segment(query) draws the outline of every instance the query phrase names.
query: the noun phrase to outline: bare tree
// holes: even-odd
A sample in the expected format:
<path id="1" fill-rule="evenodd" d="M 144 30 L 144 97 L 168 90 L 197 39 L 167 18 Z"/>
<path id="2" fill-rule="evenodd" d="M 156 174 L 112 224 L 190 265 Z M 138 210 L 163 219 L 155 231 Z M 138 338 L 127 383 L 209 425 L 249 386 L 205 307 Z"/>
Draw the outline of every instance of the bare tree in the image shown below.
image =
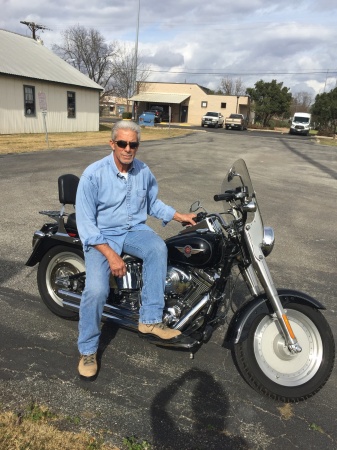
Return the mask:
<path id="1" fill-rule="evenodd" d="M 218 90 L 219 93 L 225 95 L 245 95 L 246 91 L 246 88 L 243 83 L 240 77 L 234 80 L 232 78 L 226 77 L 227 78 L 222 78 Z"/>
<path id="2" fill-rule="evenodd" d="M 107 44 L 100 32 L 92 28 L 90 29 L 80 26 L 67 28 L 63 33 L 63 42 L 59 45 L 55 44 L 52 50 L 63 59 L 70 63 L 79 70 L 100 85 L 105 89 L 109 88 L 112 75 L 112 69 L 113 59 L 116 53 L 117 43 L 115 42 Z"/>
<path id="3" fill-rule="evenodd" d="M 150 72 L 148 67 L 141 61 L 141 56 L 136 59 L 135 50 L 128 48 L 125 44 L 121 44 L 119 47 L 112 64 L 112 70 L 111 89 L 110 94 L 127 99 L 127 106 L 129 111 L 129 100 L 136 92 L 136 85 L 138 85 L 139 90 L 142 90 L 142 83 L 144 83 L 149 76 Z"/>
<path id="4" fill-rule="evenodd" d="M 302 91 L 293 95 L 292 102 L 290 110 L 292 116 L 295 112 L 310 112 L 311 106 L 313 102 L 313 98 L 312 97 L 308 92 Z"/>
<path id="5" fill-rule="evenodd" d="M 226 77 L 228 78 L 222 78 L 220 84 L 219 88 L 219 92 L 223 94 L 224 95 L 232 95 L 233 93 L 233 79 Z"/>

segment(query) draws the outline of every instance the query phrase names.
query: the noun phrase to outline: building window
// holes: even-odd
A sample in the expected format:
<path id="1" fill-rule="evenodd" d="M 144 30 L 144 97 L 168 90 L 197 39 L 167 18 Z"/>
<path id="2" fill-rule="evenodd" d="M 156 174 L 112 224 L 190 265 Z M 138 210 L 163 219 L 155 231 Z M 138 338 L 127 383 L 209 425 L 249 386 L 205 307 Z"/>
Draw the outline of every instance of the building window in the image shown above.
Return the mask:
<path id="1" fill-rule="evenodd" d="M 26 86 L 25 84 L 24 89 L 24 112 L 25 116 L 29 117 L 30 116 L 35 116 L 36 114 L 35 92 L 35 87 L 33 86 Z"/>
<path id="2" fill-rule="evenodd" d="M 76 116 L 76 109 L 75 92 L 72 92 L 68 91 L 67 94 L 67 104 L 68 118 L 75 118 Z"/>
<path id="3" fill-rule="evenodd" d="M 221 103 L 221 108 L 224 109 L 226 108 L 226 103 Z"/>
<path id="4" fill-rule="evenodd" d="M 208 102 L 206 101 L 202 101 L 201 104 L 202 109 L 203 108 L 207 108 L 207 106 Z"/>

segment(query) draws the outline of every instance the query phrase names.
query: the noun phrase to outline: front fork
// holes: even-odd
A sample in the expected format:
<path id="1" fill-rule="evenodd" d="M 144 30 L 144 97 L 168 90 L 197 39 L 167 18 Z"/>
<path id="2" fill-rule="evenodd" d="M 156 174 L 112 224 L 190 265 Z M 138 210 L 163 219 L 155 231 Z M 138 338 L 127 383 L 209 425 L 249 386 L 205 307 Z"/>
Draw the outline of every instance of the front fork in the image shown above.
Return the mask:
<path id="1" fill-rule="evenodd" d="M 252 259 L 252 264 L 245 269 L 243 275 L 253 295 L 258 295 L 259 291 L 259 285 L 258 280 L 259 280 L 272 306 L 285 338 L 286 344 L 291 353 L 300 353 L 302 349 L 298 342 L 290 324 L 285 311 L 280 300 L 275 287 L 268 267 L 264 256 L 260 247 L 259 246 L 259 251 L 256 251 L 256 245 L 254 247 L 248 227 L 245 234 L 247 238 L 246 242 L 248 246 L 250 254 L 254 256 Z"/>

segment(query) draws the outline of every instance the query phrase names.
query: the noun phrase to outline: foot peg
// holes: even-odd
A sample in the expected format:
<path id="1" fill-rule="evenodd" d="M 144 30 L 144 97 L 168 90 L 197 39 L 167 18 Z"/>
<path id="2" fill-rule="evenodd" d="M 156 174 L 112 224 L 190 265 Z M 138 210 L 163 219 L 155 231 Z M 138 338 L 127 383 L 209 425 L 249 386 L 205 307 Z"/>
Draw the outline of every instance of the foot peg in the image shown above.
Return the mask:
<path id="1" fill-rule="evenodd" d="M 148 340 L 149 343 L 159 346 L 175 348 L 183 348 L 190 349 L 200 344 L 198 341 L 188 336 L 182 335 L 180 335 L 174 338 L 170 339 L 161 339 L 158 337 L 152 336 L 154 335 L 148 336 L 149 335 L 139 333 L 139 336 L 144 339 Z"/>

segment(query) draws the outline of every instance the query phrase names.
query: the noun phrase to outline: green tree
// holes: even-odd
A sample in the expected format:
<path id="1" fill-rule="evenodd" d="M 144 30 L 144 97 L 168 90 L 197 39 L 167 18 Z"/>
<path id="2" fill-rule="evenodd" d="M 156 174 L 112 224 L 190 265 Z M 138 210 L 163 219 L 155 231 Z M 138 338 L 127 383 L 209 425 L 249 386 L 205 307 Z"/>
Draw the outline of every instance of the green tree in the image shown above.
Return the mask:
<path id="1" fill-rule="evenodd" d="M 290 107 L 292 100 L 292 96 L 287 87 L 283 87 L 283 82 L 277 83 L 276 79 L 268 83 L 261 80 L 256 82 L 254 88 L 247 88 L 247 94 L 250 95 L 252 102 L 252 107 L 256 114 L 256 118 L 262 122 L 263 126 L 268 126 L 270 119 L 274 116 L 282 117 L 285 116 L 289 116 Z"/>
<path id="2" fill-rule="evenodd" d="M 325 130 L 331 133 L 336 134 L 337 126 L 337 87 L 327 93 L 318 94 L 315 99 L 315 103 L 312 107 L 312 112 L 314 121 L 318 123 L 320 130 Z"/>

